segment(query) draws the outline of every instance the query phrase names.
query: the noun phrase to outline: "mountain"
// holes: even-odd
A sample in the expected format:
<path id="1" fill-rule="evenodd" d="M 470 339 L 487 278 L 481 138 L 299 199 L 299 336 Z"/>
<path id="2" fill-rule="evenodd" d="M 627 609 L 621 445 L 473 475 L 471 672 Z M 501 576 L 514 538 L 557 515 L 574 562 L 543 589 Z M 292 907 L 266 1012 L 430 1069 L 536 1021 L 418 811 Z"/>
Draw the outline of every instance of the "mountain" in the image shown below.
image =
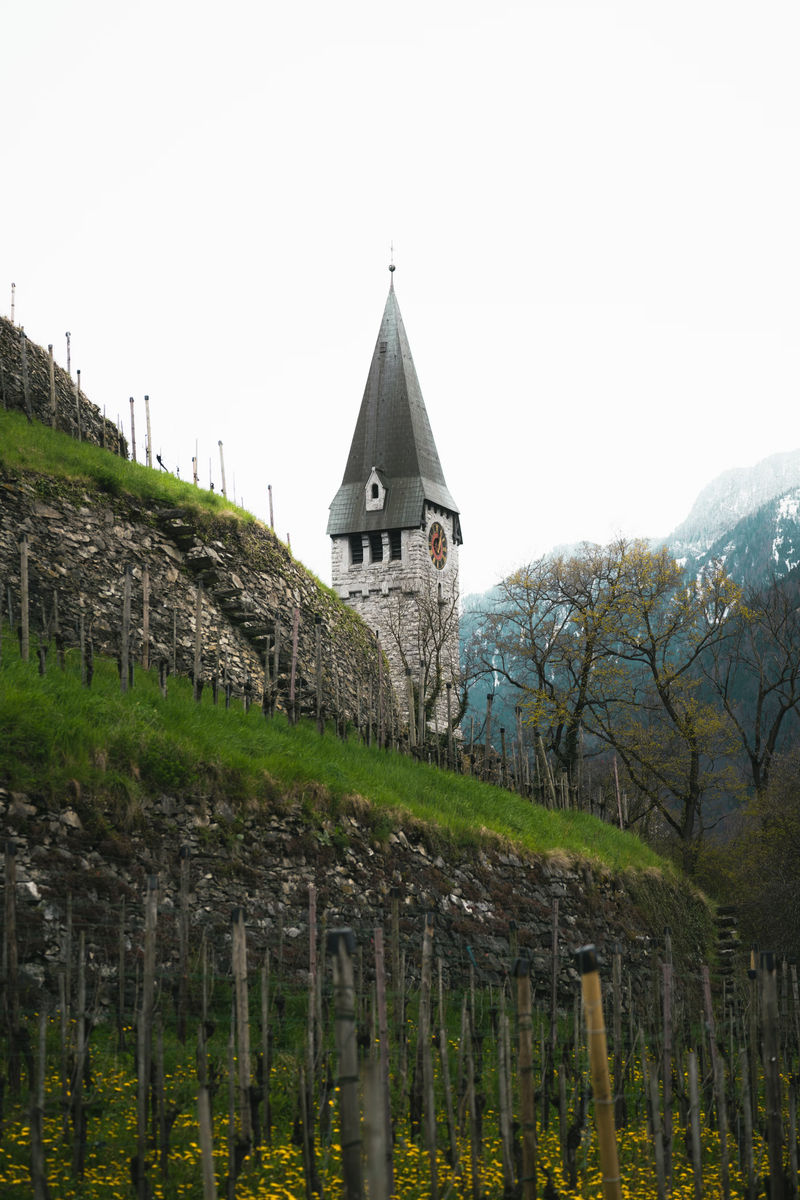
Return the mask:
<path id="1" fill-rule="evenodd" d="M 750 539 L 759 531 L 766 536 L 769 521 L 784 522 L 797 514 L 797 505 L 790 500 L 785 511 L 781 511 L 780 500 L 797 492 L 800 487 L 800 449 L 772 455 L 751 467 L 729 469 L 709 483 L 699 494 L 688 516 L 665 541 L 675 557 L 697 559 L 705 556 L 719 543 L 732 549 L 731 539 L 735 530 L 737 545 L 741 538 Z M 746 523 L 759 512 L 761 516 L 755 524 Z M 781 536 L 776 525 L 776 537 Z"/>

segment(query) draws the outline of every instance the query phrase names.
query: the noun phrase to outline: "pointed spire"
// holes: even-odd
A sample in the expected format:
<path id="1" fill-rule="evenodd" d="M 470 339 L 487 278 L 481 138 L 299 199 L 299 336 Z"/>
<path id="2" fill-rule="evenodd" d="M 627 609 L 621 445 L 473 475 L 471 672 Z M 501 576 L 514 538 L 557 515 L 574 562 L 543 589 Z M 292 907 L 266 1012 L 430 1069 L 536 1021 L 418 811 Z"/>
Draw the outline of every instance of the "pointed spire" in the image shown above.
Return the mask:
<path id="1" fill-rule="evenodd" d="M 393 285 L 394 262 L 392 253 L 389 291 L 341 487 L 331 506 L 327 532 L 332 536 L 384 528 L 414 528 L 422 521 L 426 501 L 458 515 L 458 510 L 448 490 L 434 440 Z M 377 469 L 386 492 L 386 504 L 380 512 L 366 511 L 365 488 L 373 468 Z"/>

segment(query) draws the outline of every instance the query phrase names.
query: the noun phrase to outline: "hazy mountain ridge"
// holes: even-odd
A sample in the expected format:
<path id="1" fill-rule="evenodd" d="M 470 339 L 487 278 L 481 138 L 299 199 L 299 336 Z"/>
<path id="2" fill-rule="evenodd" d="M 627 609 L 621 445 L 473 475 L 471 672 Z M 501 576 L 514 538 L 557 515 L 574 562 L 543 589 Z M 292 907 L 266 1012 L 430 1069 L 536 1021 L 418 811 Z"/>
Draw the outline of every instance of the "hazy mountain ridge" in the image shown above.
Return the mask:
<path id="1" fill-rule="evenodd" d="M 713 547 L 733 536 L 735 530 L 751 516 L 768 508 L 770 504 L 800 488 L 800 449 L 774 454 L 749 468 L 736 468 L 723 472 L 702 489 L 685 520 L 664 541 L 677 558 L 704 558 Z"/>

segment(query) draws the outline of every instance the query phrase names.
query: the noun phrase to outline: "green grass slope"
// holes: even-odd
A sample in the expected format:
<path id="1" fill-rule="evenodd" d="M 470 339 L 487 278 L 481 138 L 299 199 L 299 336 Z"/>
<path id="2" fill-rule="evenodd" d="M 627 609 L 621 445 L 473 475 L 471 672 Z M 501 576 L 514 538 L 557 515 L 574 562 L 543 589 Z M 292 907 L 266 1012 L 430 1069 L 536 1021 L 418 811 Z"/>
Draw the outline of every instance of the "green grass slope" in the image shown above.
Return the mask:
<path id="1" fill-rule="evenodd" d="M 441 842 L 462 846 L 500 839 L 537 854 L 555 853 L 591 859 L 612 870 L 670 868 L 638 839 L 582 813 L 550 812 L 500 788 L 416 762 L 406 756 L 320 734 L 311 723 L 291 727 L 281 714 L 268 722 L 258 708 L 214 706 L 208 688 L 199 704 L 193 702 L 189 681 L 171 678 L 167 699 L 162 697 L 153 673 L 137 672 L 133 689 L 122 695 L 115 664 L 98 660 L 92 688 L 82 687 L 76 650 L 68 652 L 64 671 L 52 660 L 43 678 L 34 662 L 21 663 L 17 646 L 5 628 L 0 666 L 0 787 L 44 797 L 55 809 L 72 803 L 75 796 L 109 807 L 120 827 L 140 820 L 148 796 L 163 794 L 225 800 L 233 806 L 284 806 L 288 800 L 310 800 L 333 811 L 356 798 L 365 819 L 386 831 L 405 822 L 426 824 Z"/>

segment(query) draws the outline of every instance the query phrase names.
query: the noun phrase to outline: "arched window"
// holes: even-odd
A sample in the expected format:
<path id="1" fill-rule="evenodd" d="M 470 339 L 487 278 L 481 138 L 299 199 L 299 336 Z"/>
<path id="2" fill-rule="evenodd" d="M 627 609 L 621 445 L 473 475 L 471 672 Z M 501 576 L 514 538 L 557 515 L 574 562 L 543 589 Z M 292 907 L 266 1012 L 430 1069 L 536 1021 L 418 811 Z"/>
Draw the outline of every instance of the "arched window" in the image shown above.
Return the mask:
<path id="1" fill-rule="evenodd" d="M 373 482 L 371 486 L 371 496 L 374 500 L 379 498 L 379 487 L 377 483 Z"/>

